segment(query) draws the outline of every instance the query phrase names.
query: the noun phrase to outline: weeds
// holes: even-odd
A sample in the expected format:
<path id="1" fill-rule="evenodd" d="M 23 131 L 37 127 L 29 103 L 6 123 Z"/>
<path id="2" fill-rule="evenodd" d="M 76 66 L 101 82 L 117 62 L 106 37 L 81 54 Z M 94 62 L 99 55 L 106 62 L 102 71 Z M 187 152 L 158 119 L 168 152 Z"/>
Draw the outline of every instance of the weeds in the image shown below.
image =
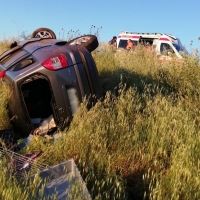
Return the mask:
<path id="1" fill-rule="evenodd" d="M 198 59 L 189 56 L 185 58 L 183 62 L 178 65 L 173 63 L 163 64 L 159 63 L 153 54 L 148 54 L 140 48 L 133 52 L 121 52 L 118 54 L 114 51 L 103 44 L 98 50 L 92 53 L 98 68 L 105 93 L 105 97 L 104 101 L 98 102 L 92 109 L 88 110 L 85 101 L 81 106 L 78 113 L 75 116 L 68 130 L 63 132 L 63 137 L 59 140 L 53 143 L 43 138 L 31 141 L 29 146 L 23 151 L 28 152 L 39 150 L 43 150 L 43 154 L 38 161 L 51 165 L 73 158 L 77 164 L 82 176 L 93 199 L 200 199 L 200 176 L 200 158 L 199 154 L 200 148 L 199 132 L 200 122 L 199 112 L 200 102 L 200 71 Z M 8 121 L 5 106 L 9 96 L 6 87 L 1 83 L 1 93 L 0 116 L 3 121 Z M 12 195 L 22 195 L 25 190 L 16 190 L 15 182 L 9 182 L 10 186 L 2 188 L 2 192 Z M 4 174 L 2 170 L 0 176 L 2 181 Z M 4 128 L 8 125 L 1 125 Z M 26 199 L 25 194 L 22 198 Z"/>
<path id="2" fill-rule="evenodd" d="M 19 38 L 15 37 L 10 37 L 12 38 L 3 39 L 5 40 L 0 41 L 0 54 L 10 48 L 11 43 L 13 43 L 15 41 L 19 41 Z"/>
<path id="3" fill-rule="evenodd" d="M 10 128 L 10 123 L 8 114 L 7 105 L 10 94 L 10 92 L 8 86 L 6 86 L 0 79 L 0 130 L 2 130 Z"/>

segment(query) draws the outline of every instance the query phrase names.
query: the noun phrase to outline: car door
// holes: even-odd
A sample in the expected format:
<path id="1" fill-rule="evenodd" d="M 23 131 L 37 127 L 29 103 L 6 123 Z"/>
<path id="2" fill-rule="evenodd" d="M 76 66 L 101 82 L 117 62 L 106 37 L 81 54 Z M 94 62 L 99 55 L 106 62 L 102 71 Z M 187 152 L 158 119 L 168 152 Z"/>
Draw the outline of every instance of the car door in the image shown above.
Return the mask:
<path id="1" fill-rule="evenodd" d="M 168 42 L 162 42 L 164 41 L 160 42 L 159 40 L 159 44 L 158 46 L 160 54 L 159 56 L 159 60 L 162 62 L 164 62 L 171 61 L 174 56 L 176 56 L 176 54 L 173 46 Z"/>

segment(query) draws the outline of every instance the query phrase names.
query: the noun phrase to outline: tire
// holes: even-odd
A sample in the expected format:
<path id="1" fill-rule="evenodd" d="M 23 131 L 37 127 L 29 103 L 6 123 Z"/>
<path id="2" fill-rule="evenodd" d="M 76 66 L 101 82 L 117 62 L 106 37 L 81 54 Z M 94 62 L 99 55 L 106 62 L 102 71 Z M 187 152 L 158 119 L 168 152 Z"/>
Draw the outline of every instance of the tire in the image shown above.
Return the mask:
<path id="1" fill-rule="evenodd" d="M 33 32 L 31 37 L 34 38 L 49 38 L 56 39 L 56 35 L 55 34 L 51 29 L 45 28 L 39 28 L 37 29 Z"/>
<path id="2" fill-rule="evenodd" d="M 94 35 L 83 35 L 85 36 L 78 37 L 72 40 L 68 41 L 66 45 L 70 45 L 68 46 L 75 45 L 81 45 L 85 47 L 89 52 L 91 52 L 97 48 L 99 44 L 98 41 L 97 37 Z"/>

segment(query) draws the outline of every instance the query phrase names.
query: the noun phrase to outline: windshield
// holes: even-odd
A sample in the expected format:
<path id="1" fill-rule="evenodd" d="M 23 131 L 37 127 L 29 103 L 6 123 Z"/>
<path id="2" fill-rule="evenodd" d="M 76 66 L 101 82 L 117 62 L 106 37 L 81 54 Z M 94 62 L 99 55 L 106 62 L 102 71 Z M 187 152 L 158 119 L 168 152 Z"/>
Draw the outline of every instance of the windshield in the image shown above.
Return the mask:
<path id="1" fill-rule="evenodd" d="M 185 48 L 182 44 L 179 38 L 177 38 L 178 42 L 178 44 L 173 44 L 173 45 L 180 54 L 188 54 L 187 50 Z"/>
<path id="2" fill-rule="evenodd" d="M 119 43 L 118 48 L 124 48 L 125 49 L 127 45 L 127 40 L 126 39 L 122 39 L 118 41 L 120 42 Z M 138 44 L 138 41 L 131 40 L 133 41 L 131 42 L 133 42 L 135 46 Z"/>

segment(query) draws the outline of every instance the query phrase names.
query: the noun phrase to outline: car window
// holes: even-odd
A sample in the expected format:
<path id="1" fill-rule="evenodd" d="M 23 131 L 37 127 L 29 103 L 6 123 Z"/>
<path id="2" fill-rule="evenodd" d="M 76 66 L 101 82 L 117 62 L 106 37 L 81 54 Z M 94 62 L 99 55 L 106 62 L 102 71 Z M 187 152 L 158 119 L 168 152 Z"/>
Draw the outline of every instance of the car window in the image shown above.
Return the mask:
<path id="1" fill-rule="evenodd" d="M 23 50 L 18 49 L 17 51 L 13 51 L 9 53 L 3 57 L 2 58 L 0 61 L 1 64 L 4 64 L 10 59 L 22 51 Z"/>
<path id="2" fill-rule="evenodd" d="M 27 58 L 23 60 L 22 60 L 19 62 L 15 64 L 13 64 L 15 65 L 11 67 L 12 72 L 13 71 L 17 71 L 29 66 L 30 65 L 34 63 L 36 61 L 32 58 Z"/>
<path id="3" fill-rule="evenodd" d="M 160 47 L 160 51 L 162 55 L 166 55 L 167 56 L 169 52 L 171 53 L 175 53 L 171 46 L 167 43 L 161 43 Z"/>
<path id="4" fill-rule="evenodd" d="M 122 38 L 119 42 L 118 48 L 124 48 L 125 49 L 127 45 L 127 40 L 123 39 Z M 134 43 L 135 47 L 138 43 L 137 41 L 132 40 L 132 42 Z"/>
<path id="5" fill-rule="evenodd" d="M 16 62 L 16 61 L 21 59 L 22 58 L 27 56 L 28 54 L 29 53 L 21 49 L 16 50 L 18 51 L 14 51 L 3 57 L 0 61 L 0 62 L 5 68 L 9 68 L 10 67 L 12 63 Z"/>

